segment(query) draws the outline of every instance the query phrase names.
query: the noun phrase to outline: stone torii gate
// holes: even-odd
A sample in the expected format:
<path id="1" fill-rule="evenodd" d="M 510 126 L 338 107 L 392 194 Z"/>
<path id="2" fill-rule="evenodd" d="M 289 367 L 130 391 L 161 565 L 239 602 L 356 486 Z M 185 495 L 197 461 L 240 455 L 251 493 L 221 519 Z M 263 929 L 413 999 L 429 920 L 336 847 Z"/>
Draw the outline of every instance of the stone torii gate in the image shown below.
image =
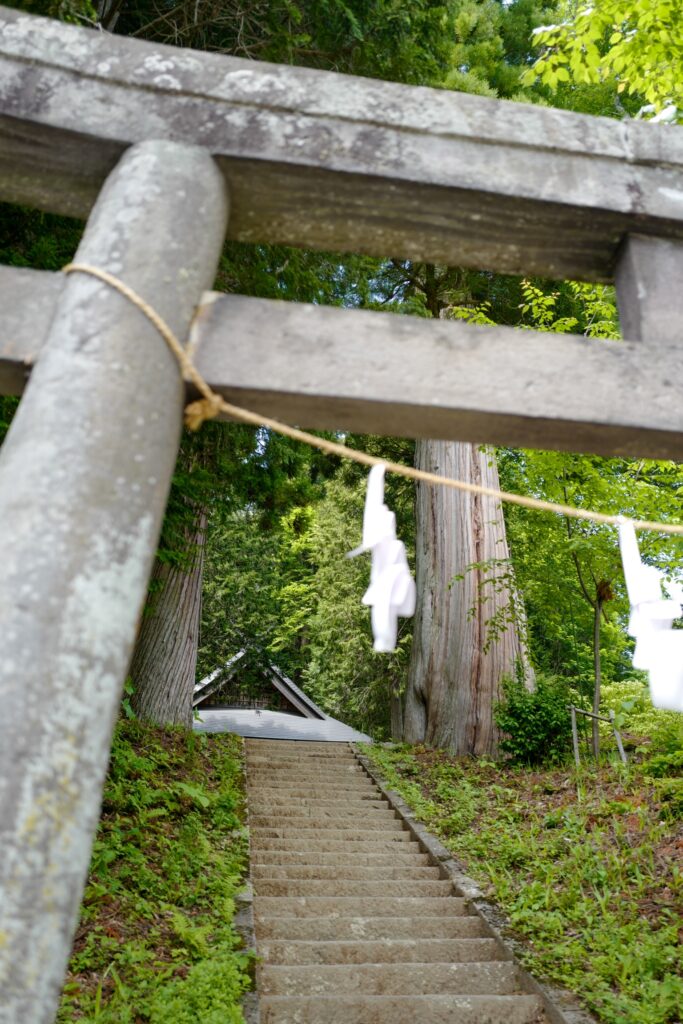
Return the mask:
<path id="1" fill-rule="evenodd" d="M 0 10 L 0 199 L 89 219 L 77 258 L 118 275 L 155 307 L 182 339 L 190 338 L 198 369 L 228 401 L 305 426 L 683 459 L 683 344 L 683 133 L 679 128 L 594 118 L 543 108 L 179 50 Z M 54 1018 L 96 826 L 113 722 L 134 640 L 178 446 L 184 391 L 176 363 L 150 324 L 120 295 L 94 279 L 0 267 L 0 392 L 25 395 L 0 454 L 0 879 L 0 1022 L 46 1024 Z M 626 342 L 617 343 L 209 294 L 225 233 L 231 238 L 362 252 L 554 278 L 615 281 Z"/>

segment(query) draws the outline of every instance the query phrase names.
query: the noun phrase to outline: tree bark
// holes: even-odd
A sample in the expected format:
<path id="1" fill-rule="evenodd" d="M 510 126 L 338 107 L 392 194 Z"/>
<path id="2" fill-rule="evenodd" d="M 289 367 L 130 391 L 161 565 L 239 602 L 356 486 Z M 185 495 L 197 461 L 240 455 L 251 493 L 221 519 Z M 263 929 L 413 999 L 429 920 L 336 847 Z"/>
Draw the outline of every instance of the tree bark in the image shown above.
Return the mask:
<path id="1" fill-rule="evenodd" d="M 202 581 L 207 512 L 203 508 L 197 512 L 194 527 L 185 533 L 189 565 L 180 567 L 156 560 L 152 576 L 150 590 L 129 672 L 133 682 L 134 690 L 131 703 L 138 717 L 159 724 L 177 724 L 192 727 L 192 696 L 194 691 L 201 611 Z"/>
<path id="2" fill-rule="evenodd" d="M 405 739 L 447 749 L 457 755 L 496 755 L 500 735 L 492 717 L 499 696 L 502 677 L 521 671 L 528 687 L 533 688 L 533 674 L 525 645 L 523 611 L 514 589 L 501 504 L 485 496 L 421 484 L 417 485 L 416 566 L 418 601 L 405 706 Z M 498 488 L 499 482 L 494 452 L 468 443 L 426 440 L 416 444 L 416 466 L 446 476 Z"/>

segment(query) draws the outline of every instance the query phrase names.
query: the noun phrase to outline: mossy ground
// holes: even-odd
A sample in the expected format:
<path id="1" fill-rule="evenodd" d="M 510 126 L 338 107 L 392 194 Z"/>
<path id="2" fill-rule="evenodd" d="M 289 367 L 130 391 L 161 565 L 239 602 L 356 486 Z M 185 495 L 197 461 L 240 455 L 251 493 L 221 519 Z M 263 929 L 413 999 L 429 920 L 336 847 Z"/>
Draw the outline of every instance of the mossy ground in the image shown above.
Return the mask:
<path id="1" fill-rule="evenodd" d="M 242 740 L 227 734 L 210 738 L 178 729 L 160 729 L 131 720 L 117 726 L 105 789 L 102 813 L 58 1020 L 60 1024 L 91 1021 L 100 1024 L 241 1024 L 243 1019 L 239 1004 L 243 991 L 250 986 L 250 955 L 244 951 L 233 925 L 235 895 L 242 886 L 248 861 L 242 783 Z"/>
<path id="2" fill-rule="evenodd" d="M 657 755 L 627 768 L 617 762 L 594 768 L 557 767 L 550 770 L 534 770 L 454 758 L 429 748 L 405 747 L 366 749 L 390 787 L 398 791 L 421 819 L 437 835 L 508 917 L 512 934 L 523 941 L 523 959 L 535 975 L 572 990 L 603 1024 L 679 1024 L 683 1005 L 683 863 L 683 801 L 680 757 L 675 753 Z"/>

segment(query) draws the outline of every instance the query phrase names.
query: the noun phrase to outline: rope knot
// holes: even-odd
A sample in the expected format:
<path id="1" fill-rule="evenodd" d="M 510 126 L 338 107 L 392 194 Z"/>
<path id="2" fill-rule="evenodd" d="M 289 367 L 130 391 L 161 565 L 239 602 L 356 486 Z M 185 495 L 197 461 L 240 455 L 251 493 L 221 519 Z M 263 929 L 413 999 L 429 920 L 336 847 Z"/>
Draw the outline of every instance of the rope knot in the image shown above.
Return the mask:
<path id="1" fill-rule="evenodd" d="M 184 413 L 184 421 L 187 428 L 192 431 L 198 431 L 205 421 L 216 418 L 221 411 L 223 403 L 221 397 L 215 393 L 209 396 L 188 404 L 185 408 Z"/>

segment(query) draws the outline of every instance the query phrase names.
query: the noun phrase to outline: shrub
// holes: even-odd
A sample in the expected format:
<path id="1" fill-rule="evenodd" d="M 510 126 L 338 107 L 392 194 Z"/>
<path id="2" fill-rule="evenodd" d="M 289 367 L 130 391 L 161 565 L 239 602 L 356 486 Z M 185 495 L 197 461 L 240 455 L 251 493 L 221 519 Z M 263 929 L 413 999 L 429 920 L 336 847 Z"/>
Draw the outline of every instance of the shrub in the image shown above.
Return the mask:
<path id="1" fill-rule="evenodd" d="M 641 769 L 645 775 L 655 778 L 678 777 L 683 776 L 683 748 L 674 752 L 658 754 L 650 758 L 642 764 Z"/>
<path id="2" fill-rule="evenodd" d="M 616 712 L 617 726 L 632 737 L 647 738 L 651 752 L 674 752 L 683 748 L 683 715 L 675 711 L 666 711 L 655 708 L 652 704 L 646 680 L 638 678 L 629 678 L 618 682 L 606 683 L 602 686 L 601 705 L 605 708 L 610 708 Z M 601 724 L 601 731 L 605 740 L 612 737 L 610 725 Z"/>
<path id="3" fill-rule="evenodd" d="M 559 681 L 551 677 L 538 676 L 536 690 L 530 693 L 518 679 L 506 678 L 503 682 L 504 700 L 495 707 L 494 716 L 496 723 L 505 735 L 500 745 L 502 750 L 515 762 L 530 765 L 563 760 L 571 745 L 571 724 L 568 708 L 570 697 L 566 687 Z"/>

